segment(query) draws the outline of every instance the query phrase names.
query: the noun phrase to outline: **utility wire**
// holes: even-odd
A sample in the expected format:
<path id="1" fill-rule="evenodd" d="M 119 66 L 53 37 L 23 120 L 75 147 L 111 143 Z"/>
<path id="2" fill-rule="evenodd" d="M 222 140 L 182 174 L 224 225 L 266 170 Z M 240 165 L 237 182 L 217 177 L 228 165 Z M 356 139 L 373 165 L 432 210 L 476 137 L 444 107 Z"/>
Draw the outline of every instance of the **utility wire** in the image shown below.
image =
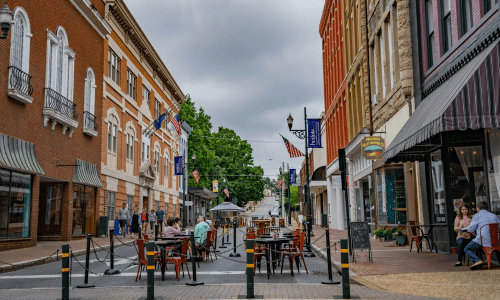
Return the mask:
<path id="1" fill-rule="evenodd" d="M 244 142 L 242 141 L 251 142 L 269 143 L 277 143 L 281 144 L 284 142 L 280 141 L 272 141 L 254 140 L 242 140 L 244 139 L 239 140 L 226 138 L 215 137 L 209 136 L 205 136 L 192 134 L 189 136 L 202 137 L 207 138 L 224 140 L 233 141 L 237 141 Z"/>

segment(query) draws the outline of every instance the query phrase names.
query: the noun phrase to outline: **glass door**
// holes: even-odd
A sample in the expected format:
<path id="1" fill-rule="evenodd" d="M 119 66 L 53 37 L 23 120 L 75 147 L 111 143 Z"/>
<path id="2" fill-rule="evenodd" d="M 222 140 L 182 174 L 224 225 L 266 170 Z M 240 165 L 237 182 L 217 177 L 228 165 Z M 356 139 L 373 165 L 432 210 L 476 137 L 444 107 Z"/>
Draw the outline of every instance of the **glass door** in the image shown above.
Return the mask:
<path id="1" fill-rule="evenodd" d="M 486 182 L 484 174 L 484 168 L 469 168 L 469 175 L 470 181 L 469 183 L 471 199 L 471 203 L 469 205 L 473 213 L 476 213 L 476 207 L 478 202 L 487 202 L 487 191 Z"/>

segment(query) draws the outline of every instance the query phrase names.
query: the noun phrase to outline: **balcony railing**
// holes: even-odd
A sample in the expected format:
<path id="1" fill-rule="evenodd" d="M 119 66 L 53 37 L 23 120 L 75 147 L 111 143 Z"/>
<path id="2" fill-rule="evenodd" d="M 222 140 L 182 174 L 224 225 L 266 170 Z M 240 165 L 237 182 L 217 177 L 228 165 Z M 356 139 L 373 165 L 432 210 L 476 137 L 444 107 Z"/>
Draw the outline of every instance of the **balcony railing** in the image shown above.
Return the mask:
<path id="1" fill-rule="evenodd" d="M 31 96 L 33 91 L 33 87 L 30 82 L 32 76 L 24 72 L 20 69 L 14 66 L 9 66 L 10 72 L 10 86 L 18 91 L 18 92 Z"/>
<path id="2" fill-rule="evenodd" d="M 96 121 L 96 117 L 91 113 L 87 111 L 85 111 L 84 114 L 84 127 L 90 129 L 97 131 L 98 127 L 98 125 Z"/>
<path id="3" fill-rule="evenodd" d="M 45 88 L 45 106 L 53 109 L 66 116 L 75 120 L 79 119 L 78 118 L 78 114 L 76 110 L 77 105 L 70 100 L 55 91 L 50 88 Z"/>

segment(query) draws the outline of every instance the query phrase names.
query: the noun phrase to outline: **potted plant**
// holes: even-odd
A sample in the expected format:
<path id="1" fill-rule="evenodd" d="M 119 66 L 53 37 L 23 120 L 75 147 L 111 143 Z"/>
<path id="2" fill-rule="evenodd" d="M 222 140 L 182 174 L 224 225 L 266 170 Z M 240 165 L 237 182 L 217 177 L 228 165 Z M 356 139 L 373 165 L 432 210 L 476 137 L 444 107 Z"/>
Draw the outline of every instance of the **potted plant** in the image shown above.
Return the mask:
<path id="1" fill-rule="evenodd" d="M 394 237 L 393 239 L 393 228 L 391 228 L 387 226 L 384 231 L 384 235 L 386 236 L 386 241 L 393 241 Z"/>
<path id="2" fill-rule="evenodd" d="M 399 228 L 401 229 L 397 229 L 394 234 L 395 235 L 396 243 L 398 246 L 402 246 L 406 244 L 407 240 L 407 233 L 406 229 L 403 229 Z"/>
<path id="3" fill-rule="evenodd" d="M 379 241 L 383 241 L 384 237 L 385 238 L 384 234 L 384 230 L 383 228 L 379 228 L 374 231 L 374 235 L 378 238 L 381 240 Z"/>

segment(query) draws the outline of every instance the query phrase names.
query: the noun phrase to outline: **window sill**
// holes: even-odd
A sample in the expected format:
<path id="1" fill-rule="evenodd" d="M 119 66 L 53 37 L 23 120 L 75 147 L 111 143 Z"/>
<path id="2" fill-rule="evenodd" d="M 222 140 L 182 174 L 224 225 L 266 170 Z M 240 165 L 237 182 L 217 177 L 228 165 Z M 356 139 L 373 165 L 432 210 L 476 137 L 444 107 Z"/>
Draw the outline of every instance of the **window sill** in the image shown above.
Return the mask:
<path id="1" fill-rule="evenodd" d="M 7 91 L 8 96 L 19 101 L 20 102 L 26 104 L 31 104 L 34 98 L 21 92 L 14 88 L 9 88 Z"/>
<path id="2" fill-rule="evenodd" d="M 83 131 L 84 133 L 89 135 L 95 137 L 98 135 L 98 132 L 92 128 L 86 126 L 86 127 L 83 128 Z"/>
<path id="3" fill-rule="evenodd" d="M 75 120 L 70 118 L 54 109 L 50 107 L 44 107 L 42 113 L 43 111 L 44 121 L 44 127 L 48 127 L 47 126 L 50 119 L 52 122 L 51 130 L 55 130 L 56 123 L 60 123 L 63 127 L 63 129 L 62 133 L 64 136 L 66 131 L 69 127 L 69 136 L 71 139 L 74 129 L 78 127 L 78 121 Z"/>

